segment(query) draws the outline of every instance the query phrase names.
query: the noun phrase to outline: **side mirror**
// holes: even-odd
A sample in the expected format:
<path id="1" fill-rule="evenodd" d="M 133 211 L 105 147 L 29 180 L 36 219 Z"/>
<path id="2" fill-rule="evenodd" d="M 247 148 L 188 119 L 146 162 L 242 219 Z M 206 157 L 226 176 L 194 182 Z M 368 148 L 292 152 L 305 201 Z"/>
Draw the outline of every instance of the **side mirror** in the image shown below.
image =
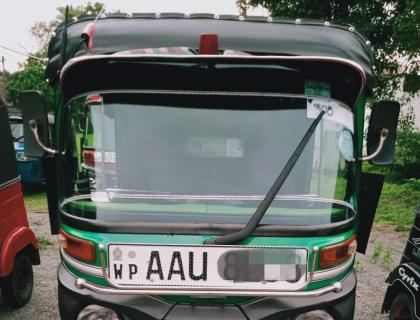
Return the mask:
<path id="1" fill-rule="evenodd" d="M 380 165 L 385 165 L 390 164 L 394 161 L 395 151 L 396 129 L 397 131 L 398 120 L 400 109 L 400 104 L 395 101 L 380 101 L 373 106 L 370 117 L 367 138 L 367 154 L 371 155 L 375 154 L 375 156 L 369 159 L 371 164 Z"/>
<path id="2" fill-rule="evenodd" d="M 26 155 L 34 157 L 42 157 L 49 151 L 45 150 L 45 146 L 49 145 L 49 130 L 47 110 L 42 94 L 38 91 L 25 91 L 20 93 L 19 98 L 19 106 L 22 111 L 22 115 L 24 134 L 24 151 Z"/>

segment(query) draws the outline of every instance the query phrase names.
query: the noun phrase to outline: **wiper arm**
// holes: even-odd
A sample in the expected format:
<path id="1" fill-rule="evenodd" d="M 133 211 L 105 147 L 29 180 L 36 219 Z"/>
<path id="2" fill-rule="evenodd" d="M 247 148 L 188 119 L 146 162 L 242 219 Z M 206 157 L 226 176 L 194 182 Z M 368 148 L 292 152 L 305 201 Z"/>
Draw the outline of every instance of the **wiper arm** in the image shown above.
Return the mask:
<path id="1" fill-rule="evenodd" d="M 300 157 L 305 147 L 309 141 L 326 111 L 321 111 L 317 118 L 312 123 L 297 147 L 291 156 L 266 195 L 246 225 L 242 230 L 229 234 L 205 240 L 203 244 L 215 244 L 219 245 L 232 244 L 242 241 L 252 234 L 261 221 L 272 202 L 281 188 Z"/>

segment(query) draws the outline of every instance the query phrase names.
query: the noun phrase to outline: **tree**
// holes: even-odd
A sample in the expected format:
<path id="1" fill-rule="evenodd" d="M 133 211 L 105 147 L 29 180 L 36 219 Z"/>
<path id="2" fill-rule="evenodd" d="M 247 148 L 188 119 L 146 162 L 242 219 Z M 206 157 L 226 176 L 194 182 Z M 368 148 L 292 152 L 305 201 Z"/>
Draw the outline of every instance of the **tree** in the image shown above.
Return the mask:
<path id="1" fill-rule="evenodd" d="M 66 9 L 65 7 L 57 8 L 59 14 L 55 20 L 48 22 L 36 22 L 30 31 L 32 36 L 39 47 L 33 55 L 41 59 L 28 58 L 23 65 L 22 70 L 9 75 L 6 79 L 6 96 L 8 101 L 16 105 L 18 97 L 20 92 L 26 90 L 37 90 L 43 92 L 48 108 L 51 110 L 54 104 L 53 91 L 46 81 L 44 73 L 46 65 L 46 61 L 41 60 L 47 58 L 48 45 L 54 33 L 54 30 L 63 22 Z M 89 2 L 85 5 L 77 6 L 69 6 L 69 20 L 75 17 L 85 15 L 95 15 L 102 11 L 105 12 L 103 3 L 97 2 Z"/>
<path id="2" fill-rule="evenodd" d="M 105 6 L 103 3 L 99 2 L 91 2 L 89 1 L 86 5 L 74 6 L 68 6 L 69 10 L 68 11 L 69 22 L 70 21 L 74 18 L 85 15 L 96 15 L 100 13 L 100 12 L 105 13 L 106 13 Z M 58 7 L 59 14 L 56 19 L 58 25 L 59 23 L 63 23 L 65 19 L 65 15 L 66 7 Z"/>
<path id="3" fill-rule="evenodd" d="M 45 101 L 50 110 L 53 106 L 54 100 L 54 96 L 52 88 L 48 84 L 45 79 L 44 73 L 45 69 L 44 62 L 37 60 L 33 58 L 28 58 L 25 63 L 23 70 L 14 73 L 8 76 L 6 80 L 6 84 L 7 100 L 12 103 L 16 106 L 16 105 L 20 92 L 27 90 L 36 90 L 41 91 L 44 95 Z"/>
<path id="4" fill-rule="evenodd" d="M 272 16 L 294 18 L 312 18 L 355 26 L 359 30 L 368 37 L 375 50 L 376 64 L 377 71 L 380 76 L 376 96 L 380 98 L 393 98 L 400 85 L 401 77 L 406 74 L 413 74 L 420 71 L 420 50 L 419 46 L 420 32 L 420 1 L 416 0 L 317 0 L 310 1 L 304 0 L 236 0 L 240 11 L 245 15 L 247 7 L 260 5 L 268 9 Z"/>
<path id="5" fill-rule="evenodd" d="M 38 48 L 36 51 L 38 55 L 39 56 L 43 58 L 47 58 L 48 45 L 50 40 L 54 33 L 54 31 L 56 27 L 56 23 L 53 21 L 51 22 L 37 22 L 32 26 L 30 30 L 31 34 L 32 37 L 37 44 Z"/>

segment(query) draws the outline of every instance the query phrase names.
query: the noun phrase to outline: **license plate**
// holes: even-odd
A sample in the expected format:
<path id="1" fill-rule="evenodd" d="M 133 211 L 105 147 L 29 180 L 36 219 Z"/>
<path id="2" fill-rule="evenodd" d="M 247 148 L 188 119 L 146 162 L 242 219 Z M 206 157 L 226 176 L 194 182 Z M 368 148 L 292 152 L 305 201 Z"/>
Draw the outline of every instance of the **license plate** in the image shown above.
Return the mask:
<path id="1" fill-rule="evenodd" d="M 112 283 L 120 286 L 150 288 L 172 288 L 176 287 L 191 288 L 247 289 L 264 289 L 291 290 L 301 287 L 307 277 L 307 265 L 308 253 L 306 248 L 257 247 L 237 246 L 148 245 L 112 244 L 108 246 L 109 276 Z"/>

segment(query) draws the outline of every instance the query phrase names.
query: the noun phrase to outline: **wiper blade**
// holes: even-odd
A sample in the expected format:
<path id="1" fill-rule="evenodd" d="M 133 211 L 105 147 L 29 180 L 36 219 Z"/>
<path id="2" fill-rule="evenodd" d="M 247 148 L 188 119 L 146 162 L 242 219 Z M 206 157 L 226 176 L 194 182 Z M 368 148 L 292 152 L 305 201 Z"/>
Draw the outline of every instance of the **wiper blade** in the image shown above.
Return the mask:
<path id="1" fill-rule="evenodd" d="M 312 123 L 302 139 L 282 170 L 266 195 L 246 225 L 242 230 L 229 234 L 205 240 L 203 244 L 215 244 L 220 245 L 233 244 L 242 241 L 252 234 L 258 225 L 273 201 L 300 157 L 305 147 L 315 131 L 325 112 L 326 111 L 321 111 L 317 118 Z"/>

